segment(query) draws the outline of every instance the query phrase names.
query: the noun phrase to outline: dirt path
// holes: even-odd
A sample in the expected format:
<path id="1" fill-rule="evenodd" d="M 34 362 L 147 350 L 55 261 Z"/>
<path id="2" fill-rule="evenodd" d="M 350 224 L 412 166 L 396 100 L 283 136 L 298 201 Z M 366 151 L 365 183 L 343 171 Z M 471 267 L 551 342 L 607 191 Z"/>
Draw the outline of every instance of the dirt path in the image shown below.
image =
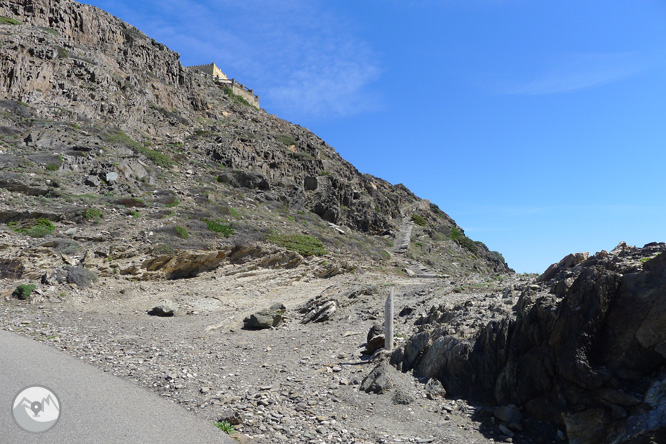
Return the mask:
<path id="1" fill-rule="evenodd" d="M 45 301 L 31 305 L 13 301 L 0 303 L 0 327 L 42 340 L 104 370 L 144 386 L 213 422 L 231 414 L 243 419 L 236 436 L 241 442 L 264 443 L 287 442 L 319 443 L 418 442 L 489 443 L 493 435 L 482 429 L 483 410 L 459 400 L 432 400 L 425 397 L 424 384 L 395 370 L 391 373 L 397 389 L 409 395 L 409 404 L 394 404 L 394 391 L 379 396 L 358 391 L 359 384 L 375 365 L 362 356 L 368 330 L 382 318 L 383 302 L 390 286 L 396 286 L 396 313 L 409 306 L 413 314 L 395 319 L 397 335 L 410 334 L 416 315 L 425 313 L 431 305 L 448 300 L 479 296 L 454 294 L 452 283 L 359 272 L 321 280 L 308 277 L 305 269 L 271 270 L 237 273 L 231 265 L 187 280 L 151 282 L 104 279 L 96 289 L 74 292 L 67 301 L 59 304 Z M 244 316 L 279 301 L 287 306 L 287 322 L 275 330 L 250 331 L 241 329 Z M 301 325 L 297 306 L 321 294 L 340 300 L 338 311 L 330 322 Z M 146 311 L 163 297 L 177 302 L 181 307 L 178 315 L 169 319 L 147 316 Z M 358 293 L 360 287 L 370 291 Z"/>

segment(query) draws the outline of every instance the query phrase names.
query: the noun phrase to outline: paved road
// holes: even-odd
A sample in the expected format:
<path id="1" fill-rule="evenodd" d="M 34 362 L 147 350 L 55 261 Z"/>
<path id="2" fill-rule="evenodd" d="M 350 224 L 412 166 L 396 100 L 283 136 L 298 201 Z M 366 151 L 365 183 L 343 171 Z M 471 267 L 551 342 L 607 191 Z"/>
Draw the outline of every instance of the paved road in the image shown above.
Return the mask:
<path id="1" fill-rule="evenodd" d="M 47 444 L 62 443 L 76 444 L 107 443 L 157 444 L 162 443 L 218 443 L 238 443 L 208 422 L 196 417 L 186 410 L 140 387 L 106 373 L 53 348 L 6 331 L 0 331 L 0 443 L 26 444 L 41 443 Z M 24 388 L 33 385 L 43 385 L 55 392 L 61 402 L 61 413 L 58 423 L 49 431 L 37 434 L 24 431 L 16 425 L 11 414 L 13 398 Z"/>

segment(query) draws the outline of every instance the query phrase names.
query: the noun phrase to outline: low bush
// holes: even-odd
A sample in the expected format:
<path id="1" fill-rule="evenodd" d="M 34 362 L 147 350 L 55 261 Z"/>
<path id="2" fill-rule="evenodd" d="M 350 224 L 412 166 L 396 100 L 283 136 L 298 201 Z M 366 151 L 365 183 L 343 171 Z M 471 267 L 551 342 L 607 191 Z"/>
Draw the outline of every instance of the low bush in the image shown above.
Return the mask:
<path id="1" fill-rule="evenodd" d="M 10 226 L 18 233 L 24 234 L 31 237 L 44 237 L 53 233 L 55 227 L 53 223 L 47 219 L 43 218 L 38 219 L 30 221 L 26 221 L 21 223 L 10 223 Z"/>
<path id="2" fill-rule="evenodd" d="M 87 208 L 83 214 L 83 218 L 87 220 L 98 220 L 103 217 L 103 215 L 102 211 L 96 208 Z"/>
<path id="3" fill-rule="evenodd" d="M 189 238 L 189 234 L 186 228 L 181 226 L 175 226 L 174 229 L 178 237 L 179 237 L 182 239 L 187 239 Z"/>
<path id="4" fill-rule="evenodd" d="M 232 226 L 221 223 L 221 221 L 216 221 L 203 218 L 202 221 L 205 222 L 209 230 L 222 235 L 227 238 L 234 234 L 235 230 Z"/>
<path id="5" fill-rule="evenodd" d="M 36 288 L 36 284 L 22 284 L 18 286 L 17 286 L 13 293 L 12 293 L 17 299 L 22 300 L 26 300 Z"/>
<path id="6" fill-rule="evenodd" d="M 416 224 L 423 227 L 427 226 L 427 223 L 425 219 L 421 216 L 417 214 L 413 214 L 411 218 L 412 221 Z"/>
<path id="7" fill-rule="evenodd" d="M 228 434 L 232 434 L 236 432 L 233 426 L 229 422 L 225 421 L 219 421 L 214 423 L 215 426 L 219 429 Z"/>
<path id="8" fill-rule="evenodd" d="M 168 167 L 174 164 L 173 160 L 167 156 L 157 151 L 147 147 L 136 141 L 120 130 L 116 130 L 115 132 L 109 134 L 105 137 L 106 142 L 120 144 L 124 145 L 136 152 L 143 155 L 155 164 L 155 165 L 163 167 Z"/>
<path id="9" fill-rule="evenodd" d="M 294 138 L 290 136 L 286 135 L 280 135 L 276 137 L 278 141 L 287 146 L 297 145 L 296 144 L 296 142 Z"/>
<path id="10" fill-rule="evenodd" d="M 327 253 L 321 241 L 312 236 L 307 235 L 287 234 L 272 234 L 267 237 L 268 241 L 277 245 L 289 249 L 287 250 L 295 251 L 304 256 L 322 256 Z"/>

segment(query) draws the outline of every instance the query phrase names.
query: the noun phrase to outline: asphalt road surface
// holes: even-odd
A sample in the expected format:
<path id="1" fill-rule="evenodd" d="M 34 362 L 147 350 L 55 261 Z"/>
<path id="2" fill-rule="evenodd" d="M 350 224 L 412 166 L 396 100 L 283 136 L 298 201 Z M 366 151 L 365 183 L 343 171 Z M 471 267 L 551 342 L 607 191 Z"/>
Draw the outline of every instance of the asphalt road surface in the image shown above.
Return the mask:
<path id="1" fill-rule="evenodd" d="M 213 426 L 184 409 L 140 387 L 104 372 L 51 347 L 6 331 L 0 331 L 0 442 L 18 444 L 49 443 L 67 443 L 71 444 L 110 443 L 154 444 L 171 443 L 216 443 L 237 444 L 235 440 Z M 52 429 L 41 433 L 26 432 L 17 425 L 12 416 L 13 398 L 25 388 L 34 385 L 46 386 L 57 395 L 61 406 L 59 420 Z"/>

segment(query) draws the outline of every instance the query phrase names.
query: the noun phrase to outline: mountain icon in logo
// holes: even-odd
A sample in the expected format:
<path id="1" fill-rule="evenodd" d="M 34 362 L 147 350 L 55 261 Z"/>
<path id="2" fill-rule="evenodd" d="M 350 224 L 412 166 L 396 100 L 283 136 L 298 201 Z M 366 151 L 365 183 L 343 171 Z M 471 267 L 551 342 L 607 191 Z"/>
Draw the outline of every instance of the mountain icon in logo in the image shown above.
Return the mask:
<path id="1" fill-rule="evenodd" d="M 60 416 L 60 403 L 56 395 L 48 388 L 41 386 L 32 386 L 24 389 L 15 396 L 12 410 L 14 421 L 24 430 L 35 433 L 45 432 L 51 429 L 57 422 Z"/>

